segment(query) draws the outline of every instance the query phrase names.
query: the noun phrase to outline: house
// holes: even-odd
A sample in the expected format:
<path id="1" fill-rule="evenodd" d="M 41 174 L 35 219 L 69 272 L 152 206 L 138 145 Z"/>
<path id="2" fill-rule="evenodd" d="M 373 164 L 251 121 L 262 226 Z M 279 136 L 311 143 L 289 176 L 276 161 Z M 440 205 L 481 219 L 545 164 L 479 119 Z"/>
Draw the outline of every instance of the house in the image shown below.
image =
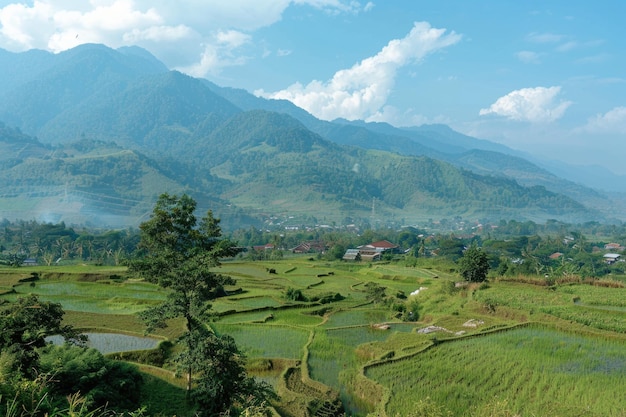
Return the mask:
<path id="1" fill-rule="evenodd" d="M 38 264 L 37 259 L 35 258 L 27 258 L 22 262 L 22 266 L 37 266 Z"/>
<path id="2" fill-rule="evenodd" d="M 373 242 L 367 245 L 360 246 L 359 249 L 362 248 L 369 250 L 369 249 L 373 249 L 379 252 L 390 252 L 395 253 L 399 250 L 399 246 L 392 243 L 386 240 L 380 240 L 382 241 Z"/>
<path id="3" fill-rule="evenodd" d="M 343 260 L 352 261 L 359 261 L 361 260 L 361 256 L 358 249 L 348 249 L 342 258 Z"/>
<path id="4" fill-rule="evenodd" d="M 361 260 L 372 261 L 377 261 L 381 259 L 382 257 L 382 251 L 375 249 L 370 248 L 366 246 L 363 247 L 359 247 L 358 251 Z"/>
<path id="5" fill-rule="evenodd" d="M 616 243 L 609 243 L 604 245 L 604 249 L 606 250 L 615 251 L 622 251 L 625 249 L 620 244 Z"/>
<path id="6" fill-rule="evenodd" d="M 606 263 L 610 265 L 618 261 L 621 255 L 620 254 L 612 253 L 608 253 L 603 256 L 603 257 Z"/>
<path id="7" fill-rule="evenodd" d="M 359 260 L 376 261 L 381 260 L 382 254 L 387 252 L 394 253 L 399 253 L 399 246 L 385 240 L 375 242 L 357 247 L 357 249 L 348 249 L 344 255 L 343 260 Z M 359 254 L 359 259 L 355 259 L 355 254 Z"/>
<path id="8" fill-rule="evenodd" d="M 302 242 L 297 246 L 291 249 L 291 253 L 308 253 L 315 252 L 324 253 L 326 249 L 325 245 L 321 242 L 317 241 L 311 241 L 307 242 Z"/>

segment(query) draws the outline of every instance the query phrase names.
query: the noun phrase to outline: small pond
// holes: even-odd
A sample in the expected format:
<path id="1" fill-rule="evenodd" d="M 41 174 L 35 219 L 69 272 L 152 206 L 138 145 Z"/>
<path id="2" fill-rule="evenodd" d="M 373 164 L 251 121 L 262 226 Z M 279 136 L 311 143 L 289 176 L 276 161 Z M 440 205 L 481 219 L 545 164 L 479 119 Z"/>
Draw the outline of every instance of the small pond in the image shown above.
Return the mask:
<path id="1" fill-rule="evenodd" d="M 114 333 L 84 333 L 88 338 L 87 346 L 94 348 L 104 354 L 140 350 L 149 350 L 157 347 L 160 341 L 159 339 Z M 45 341 L 60 345 L 64 343 L 63 337 L 58 335 L 47 336 Z"/>

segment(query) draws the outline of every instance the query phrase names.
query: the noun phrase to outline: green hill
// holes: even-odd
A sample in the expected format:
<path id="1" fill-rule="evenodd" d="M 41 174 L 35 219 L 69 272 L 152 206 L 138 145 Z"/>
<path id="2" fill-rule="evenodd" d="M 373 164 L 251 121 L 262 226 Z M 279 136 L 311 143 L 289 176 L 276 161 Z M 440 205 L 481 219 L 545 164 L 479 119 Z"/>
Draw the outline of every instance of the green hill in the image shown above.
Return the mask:
<path id="1" fill-rule="evenodd" d="M 25 72 L 21 77 L 9 70 L 1 70 L 15 82 L 1 81 L 0 120 L 18 129 L 0 129 L 2 197 L 0 201 L 0 217 L 39 218 L 40 211 L 65 221 L 116 224 L 136 224 L 161 192 L 192 193 L 201 207 L 210 207 L 227 217 L 252 224 L 270 216 L 283 216 L 299 222 L 340 222 L 349 218 L 366 222 L 399 223 L 454 216 L 468 216 L 475 219 L 528 219 L 538 221 L 552 218 L 574 222 L 600 219 L 596 206 L 611 206 L 603 196 L 565 182 L 518 157 L 483 148 L 490 146 L 443 127 L 432 126 L 419 129 L 398 129 L 386 124 L 342 121 L 323 122 L 285 101 L 260 99 L 240 90 L 225 88 L 175 72 L 168 72 L 153 56 L 138 48 L 115 50 L 99 45 L 85 45 L 57 55 L 0 53 L 0 64 L 29 66 L 38 61 L 45 70 Z"/>

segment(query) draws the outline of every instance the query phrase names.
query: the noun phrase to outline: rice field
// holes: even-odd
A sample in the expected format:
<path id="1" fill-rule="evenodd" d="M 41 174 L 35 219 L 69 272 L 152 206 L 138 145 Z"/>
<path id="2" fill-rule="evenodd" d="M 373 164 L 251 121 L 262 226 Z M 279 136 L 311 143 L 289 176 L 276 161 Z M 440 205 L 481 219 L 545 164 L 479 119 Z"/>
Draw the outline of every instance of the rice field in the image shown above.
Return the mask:
<path id="1" fill-rule="evenodd" d="M 475 301 L 494 306 L 505 306 L 533 313 L 545 313 L 567 321 L 573 322 L 596 329 L 606 330 L 619 333 L 626 334 L 626 288 L 609 288 L 586 285 L 565 286 L 552 289 L 516 283 L 509 283 L 478 291 L 473 294 Z"/>
<path id="2" fill-rule="evenodd" d="M 367 375 L 389 390 L 387 415 L 403 415 L 415 405 L 417 399 L 429 398 L 438 404 L 442 404 L 455 416 L 465 416 L 477 404 L 483 404 L 486 398 L 496 397 L 507 402 L 512 412 L 522 416 L 570 416 L 574 415 L 597 416 L 617 416 L 626 413 L 623 389 L 626 384 L 626 349 L 623 341 L 593 338 L 542 327 L 532 326 L 475 338 L 465 338 L 437 345 L 409 358 L 367 368 Z"/>
<path id="3" fill-rule="evenodd" d="M 249 324 L 236 325 L 226 324 L 218 322 L 210 324 L 217 333 L 224 333 L 228 334 L 234 338 L 237 344 L 248 357 L 276 358 L 293 359 L 301 359 L 303 355 L 303 349 L 309 337 L 309 332 L 305 330 L 289 326 L 269 326 Z"/>
<path id="4" fill-rule="evenodd" d="M 387 310 L 371 308 L 358 308 L 336 312 L 330 316 L 324 325 L 324 327 L 328 329 L 355 326 L 360 326 L 385 322 L 390 319 L 390 312 Z"/>
<path id="5" fill-rule="evenodd" d="M 225 262 L 218 271 L 237 280 L 231 294 L 211 302 L 215 316 L 209 324 L 216 332 L 230 334 L 250 360 L 299 363 L 311 379 L 340 393 L 348 415 L 375 413 L 392 417 L 409 416 L 421 400 L 458 416 L 484 417 L 495 413 L 483 407 L 506 405 L 507 416 L 626 416 L 619 387 L 626 387 L 626 289 L 573 285 L 550 288 L 510 282 L 497 282 L 450 291 L 449 282 L 457 278 L 449 273 L 390 264 L 373 265 L 317 262 L 302 258 L 290 258 L 282 261 L 262 262 Z M 65 271 L 51 267 L 45 270 L 46 278 L 32 284 L 18 282 L 32 271 L 22 268 L 17 272 L 0 270 L 0 299 L 13 299 L 21 294 L 34 293 L 46 301 L 60 302 L 66 311 L 65 322 L 80 328 L 102 332 L 142 334 L 144 326 L 135 314 L 162 301 L 168 293 L 149 283 L 93 278 L 109 274 L 124 275 L 121 270 L 90 272 L 88 267 Z M 389 304 L 368 302 L 365 284 L 372 282 L 382 286 L 388 296 L 405 295 L 421 287 L 427 287 L 416 296 L 394 299 L 414 303 L 418 313 L 418 322 L 404 323 Z M 174 341 L 185 328 L 180 320 L 155 333 Z M 286 298 L 287 289 L 299 289 L 307 300 L 295 301 Z M 341 296 L 322 303 L 310 300 L 337 294 Z M 259 378 L 270 378 L 275 385 L 279 376 L 259 373 Z M 389 330 L 373 329 L 372 324 L 389 324 Z M 370 393 L 386 392 L 385 401 Z M 444 329 L 422 334 L 427 327 Z M 467 321 L 481 324 L 467 327 Z"/>
<path id="6" fill-rule="evenodd" d="M 161 340 L 153 338 L 114 333 L 101 333 L 85 332 L 84 335 L 88 337 L 87 346 L 95 349 L 104 354 L 152 349 L 156 348 Z M 61 336 L 50 336 L 45 339 L 51 343 L 61 345 L 65 342 Z"/>
<path id="7" fill-rule="evenodd" d="M 77 311 L 106 314 L 134 314 L 159 303 L 165 299 L 167 293 L 152 284 L 137 283 L 125 284 L 114 283 L 58 281 L 50 281 L 46 280 L 33 283 L 25 283 L 13 286 L 15 293 L 4 295 L 4 298 L 13 299 L 26 294 L 36 294 L 41 300 L 46 301 L 60 303 L 65 311 Z"/>

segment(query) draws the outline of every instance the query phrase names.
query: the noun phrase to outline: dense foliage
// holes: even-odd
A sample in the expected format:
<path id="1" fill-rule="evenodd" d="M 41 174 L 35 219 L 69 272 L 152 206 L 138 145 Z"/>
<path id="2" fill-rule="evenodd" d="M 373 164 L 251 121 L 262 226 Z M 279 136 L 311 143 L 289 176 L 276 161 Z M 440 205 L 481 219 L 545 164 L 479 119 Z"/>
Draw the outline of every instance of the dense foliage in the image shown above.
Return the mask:
<path id="1" fill-rule="evenodd" d="M 25 259 L 30 258 L 36 260 L 38 264 L 52 265 L 62 262 L 91 262 L 99 264 L 119 265 L 134 251 L 139 240 L 138 232 L 132 229 L 124 230 L 109 230 L 103 231 L 82 229 L 78 231 L 64 223 L 40 223 L 33 221 L 22 221 L 14 223 L 5 220 L 0 223 L 0 263 L 20 265 Z"/>
<path id="2" fill-rule="evenodd" d="M 406 258 L 407 266 L 420 257 L 439 257 L 455 262 L 463 255 L 463 248 L 475 241 L 487 255 L 491 270 L 499 275 L 512 276 L 519 274 L 547 275 L 554 279 L 576 273 L 585 277 L 599 277 L 622 272 L 626 269 L 623 262 L 607 263 L 603 256 L 608 250 L 604 245 L 613 244 L 618 248 L 626 246 L 626 226 L 602 224 L 595 222 L 573 225 L 555 221 L 543 223 L 513 221 L 482 224 L 478 227 L 458 217 L 453 219 L 432 220 L 419 227 L 406 227 L 399 230 L 383 229 L 376 230 L 342 226 L 309 228 L 297 225 L 296 230 L 286 231 L 279 226 L 270 231 L 251 227 L 232 232 L 229 239 L 240 248 L 249 248 L 256 245 L 272 244 L 274 249 L 259 251 L 250 250 L 239 255 L 252 260 L 282 259 L 285 253 L 303 243 L 313 243 L 316 248 L 311 250 L 312 254 L 330 259 L 341 259 L 347 249 L 385 239 L 397 244 L 411 256 Z M 121 265 L 133 255 L 141 238 L 137 229 L 103 230 L 69 227 L 63 223 L 41 223 L 34 221 L 10 222 L 4 219 L 0 224 L 0 264 L 19 266 L 27 259 L 32 259 L 39 265 L 66 264 L 80 262 L 108 265 Z M 348 225 L 354 219 L 346 218 Z M 445 230 L 456 230 L 452 234 Z M 325 248 L 322 255 L 319 248 Z"/>
<path id="3" fill-rule="evenodd" d="M 141 235 L 139 246 L 140 255 L 130 263 L 130 271 L 169 290 L 166 301 L 141 313 L 150 330 L 167 326 L 167 319 L 184 318 L 186 330 L 179 343 L 184 349 L 176 359 L 179 369 L 187 375 L 187 391 L 198 405 L 201 415 L 212 416 L 227 412 L 233 405 L 252 405 L 250 398 L 263 402 L 272 392 L 269 386 L 247 376 L 240 353 L 230 337 L 212 334 L 204 324 L 209 317 L 211 305 L 207 303 L 223 293 L 223 286 L 236 283 L 232 278 L 214 272 L 222 257 L 232 257 L 238 252 L 233 243 L 221 237 L 219 221 L 210 211 L 198 222 L 195 216 L 196 202 L 186 194 L 180 197 L 162 194 L 156 204 L 151 218 L 140 225 Z"/>
<path id="4" fill-rule="evenodd" d="M 41 301 L 34 295 L 19 298 L 14 302 L 3 302 L 0 306 L 0 379 L 0 410 L 5 409 L 6 415 L 39 417 L 53 414 L 67 405 L 67 398 L 73 398 L 86 413 L 95 410 L 137 410 L 142 381 L 140 373 L 132 366 L 104 358 L 98 351 L 80 346 L 86 339 L 70 326 L 61 324 L 64 312 L 60 304 Z M 51 335 L 62 335 L 68 343 L 62 346 L 48 345 L 45 338 Z"/>
<path id="5" fill-rule="evenodd" d="M 69 345 L 57 346 L 49 345 L 41 351 L 41 371 L 52 376 L 54 383 L 51 387 L 51 394 L 63 398 L 79 392 L 87 407 L 93 409 L 108 407 L 118 410 L 134 410 L 138 408 L 142 384 L 142 377 L 134 366 L 124 363 L 105 358 L 101 353 L 92 348 L 80 348 Z"/>
<path id="6" fill-rule="evenodd" d="M 478 247 L 474 241 L 464 252 L 462 257 L 458 260 L 459 271 L 460 275 L 468 282 L 482 282 L 486 280 L 489 269 L 488 257 L 481 248 Z"/>
<path id="7" fill-rule="evenodd" d="M 0 327 L 2 331 L 0 335 L 0 353 L 5 359 L 5 365 L 10 364 L 11 369 L 27 377 L 35 377 L 40 370 L 38 349 L 46 346 L 45 337 L 54 334 L 60 334 L 70 341 L 81 342 L 81 337 L 71 327 L 62 324 L 63 311 L 60 304 L 40 301 L 34 294 L 26 297 L 21 297 L 15 303 L 0 302 Z"/>

